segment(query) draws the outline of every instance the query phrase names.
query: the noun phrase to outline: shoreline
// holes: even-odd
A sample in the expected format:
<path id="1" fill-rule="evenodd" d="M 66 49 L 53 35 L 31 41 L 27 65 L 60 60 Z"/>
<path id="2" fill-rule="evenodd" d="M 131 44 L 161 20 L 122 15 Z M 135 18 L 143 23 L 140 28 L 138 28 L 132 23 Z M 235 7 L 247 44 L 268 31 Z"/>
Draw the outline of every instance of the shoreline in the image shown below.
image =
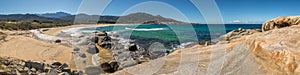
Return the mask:
<path id="1" fill-rule="evenodd" d="M 67 54 L 71 54 L 71 58 L 70 58 L 69 62 L 73 62 L 71 65 L 73 64 L 73 68 L 75 68 L 79 70 L 83 70 L 89 66 L 94 67 L 104 63 L 103 62 L 99 63 L 99 59 L 102 57 L 95 57 L 100 55 L 98 54 L 91 54 L 86 52 L 87 49 L 88 51 L 89 45 L 85 46 L 84 44 L 83 47 L 79 46 L 76 46 L 69 44 L 68 48 L 69 48 L 69 53 L 65 53 Z M 116 24 L 102 24 L 100 25 L 74 25 L 65 27 L 49 28 L 44 28 L 35 30 L 31 30 L 31 31 L 34 36 L 39 36 L 39 37 L 34 39 L 39 40 L 45 42 L 51 42 L 55 44 L 56 44 L 55 41 L 59 38 L 54 38 L 54 39 L 47 36 L 58 37 L 59 37 L 58 34 L 66 32 L 75 32 L 80 29 L 85 28 L 95 27 L 106 26 L 112 26 Z M 171 55 L 177 52 L 180 50 L 188 49 L 196 46 L 207 47 L 205 46 L 212 45 L 208 42 L 202 43 L 204 45 L 199 45 L 200 43 L 198 42 L 192 42 L 193 43 L 191 44 L 187 44 L 190 46 L 186 47 L 182 47 L 174 49 L 172 51 L 167 54 L 162 56 L 162 57 L 167 56 Z M 64 39 L 64 37 L 61 37 L 60 40 L 62 40 L 58 45 L 64 45 L 64 40 L 69 40 L 69 43 L 71 43 L 70 40 L 71 39 Z M 141 62 L 138 62 L 134 65 L 133 65 L 123 68 L 128 68 L 136 66 L 136 65 Z M 150 61 L 151 60 L 140 59 L 138 59 L 144 62 Z M 79 51 L 75 51 L 74 49 L 78 47 L 79 49 Z M 161 57 L 155 58 L 157 57 L 153 57 L 156 59 L 160 59 Z M 46 39 L 46 37 L 50 38 L 51 39 Z M 132 47 L 132 45 L 127 46 L 130 47 Z M 120 63 L 124 63 L 122 62 L 117 62 Z M 31 37 L 29 38 L 33 38 L 35 37 Z M 187 42 L 187 43 L 191 43 L 191 42 Z M 185 43 L 183 44 L 184 46 L 185 44 Z M 127 60 L 126 63 L 128 63 Z M 121 24 L 124 25 L 126 24 Z M 123 48 L 121 51 L 122 52 Z M 138 45 L 137 47 L 139 47 Z M 25 57 L 27 57 L 26 55 Z M 152 60 L 154 59 L 150 59 Z M 125 52 L 126 54 L 126 51 Z"/>

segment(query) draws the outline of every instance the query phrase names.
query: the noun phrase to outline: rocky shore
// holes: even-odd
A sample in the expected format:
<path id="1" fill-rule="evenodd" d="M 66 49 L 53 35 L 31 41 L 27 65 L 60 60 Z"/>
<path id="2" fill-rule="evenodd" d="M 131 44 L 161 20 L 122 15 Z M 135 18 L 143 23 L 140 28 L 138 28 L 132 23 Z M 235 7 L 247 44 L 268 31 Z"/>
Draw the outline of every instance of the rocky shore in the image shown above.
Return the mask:
<path id="1" fill-rule="evenodd" d="M 129 40 L 125 41 L 121 39 L 117 39 L 113 37 L 106 32 L 102 32 L 93 32 L 92 34 L 88 34 L 76 36 L 73 37 L 77 37 L 73 40 L 76 41 L 76 46 L 74 49 L 73 53 L 76 55 L 81 54 L 82 58 L 82 54 L 87 55 L 91 55 L 91 59 L 90 61 L 92 62 L 93 66 L 100 66 L 103 70 L 104 71 L 108 73 L 112 73 L 119 70 L 136 65 L 141 63 L 146 62 L 152 59 L 155 59 L 160 57 L 165 56 L 166 51 L 165 53 L 163 50 L 159 51 L 153 50 L 146 50 L 133 42 Z M 83 53 L 82 50 L 86 50 Z M 82 39 L 85 38 L 87 39 Z M 85 46 L 87 47 L 82 47 Z"/>
<path id="2" fill-rule="evenodd" d="M 299 17 L 295 17 L 281 17 L 278 19 L 268 21 L 263 24 L 262 32 L 258 29 L 247 30 L 241 29 L 235 30 L 223 35 L 220 39 L 228 42 L 220 42 L 216 44 L 204 47 L 200 45 L 196 45 L 190 48 L 180 49 L 173 52 L 165 57 L 157 59 L 144 63 L 113 73 L 113 75 L 117 75 L 122 74 L 122 75 L 143 74 L 165 74 L 169 75 L 178 74 L 189 74 L 202 75 L 209 74 L 244 75 L 300 75 L 299 60 L 299 45 L 300 27 L 297 20 L 300 19 Z"/>
<path id="3" fill-rule="evenodd" d="M 36 74 L 41 75 L 83 75 L 83 71 L 79 71 L 70 69 L 69 65 L 65 63 L 55 62 L 50 63 L 52 64 L 47 64 L 43 62 L 38 61 L 24 60 L 19 59 L 10 57 L 0 57 L 0 75 L 38 75 Z"/>

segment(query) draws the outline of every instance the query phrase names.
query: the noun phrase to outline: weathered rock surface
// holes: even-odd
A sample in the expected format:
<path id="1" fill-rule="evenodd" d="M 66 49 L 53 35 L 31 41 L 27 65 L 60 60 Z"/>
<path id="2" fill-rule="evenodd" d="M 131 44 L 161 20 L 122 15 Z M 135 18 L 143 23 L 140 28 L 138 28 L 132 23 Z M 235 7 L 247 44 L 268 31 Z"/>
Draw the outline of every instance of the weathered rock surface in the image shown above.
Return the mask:
<path id="1" fill-rule="evenodd" d="M 290 26 L 295 25 L 299 25 L 300 23 L 300 16 L 286 16 L 282 17 L 279 17 L 271 20 L 264 23 L 263 22 L 262 31 L 266 31 L 279 28 Z"/>
<path id="2" fill-rule="evenodd" d="M 165 57 L 150 61 L 149 62 L 140 64 L 136 66 L 127 68 L 117 72 L 113 75 L 127 75 L 138 74 L 136 75 L 145 74 L 171 74 L 169 75 L 178 74 L 182 74 L 191 75 L 189 74 L 203 75 L 207 74 L 209 75 L 213 74 L 230 75 L 300 75 L 300 69 L 299 65 L 300 57 L 299 58 L 300 50 L 300 26 L 292 26 L 290 27 L 283 28 L 276 30 L 272 30 L 261 33 L 257 33 L 247 36 L 235 39 L 228 43 L 222 44 L 211 45 L 206 47 L 196 46 L 189 48 L 177 50 Z"/>
<path id="3" fill-rule="evenodd" d="M 240 28 L 239 29 L 231 31 L 228 33 L 224 35 L 220 36 L 219 41 L 228 41 L 239 38 L 245 35 L 249 35 L 260 32 L 262 31 L 259 29 L 252 29 L 248 30 Z"/>

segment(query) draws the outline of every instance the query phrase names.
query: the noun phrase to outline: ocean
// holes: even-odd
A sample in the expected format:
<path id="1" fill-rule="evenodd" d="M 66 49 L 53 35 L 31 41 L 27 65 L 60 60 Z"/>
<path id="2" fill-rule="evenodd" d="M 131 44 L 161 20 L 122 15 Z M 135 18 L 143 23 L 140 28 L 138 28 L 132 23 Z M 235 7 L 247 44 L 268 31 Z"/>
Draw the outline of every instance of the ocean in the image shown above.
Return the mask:
<path id="1" fill-rule="evenodd" d="M 225 25 L 219 24 L 210 25 L 204 24 L 185 24 L 187 25 L 181 24 L 167 24 L 169 25 L 161 24 L 127 24 L 129 25 L 123 24 L 125 25 L 107 26 L 96 27 L 84 28 L 80 30 L 83 31 L 106 31 L 110 33 L 108 34 L 116 35 L 121 38 L 126 39 L 134 40 L 135 42 L 136 43 L 146 47 L 150 45 L 153 43 L 158 42 L 163 44 L 168 48 L 174 48 L 174 46 L 183 45 L 181 44 L 192 42 L 196 42 L 211 41 L 215 42 L 217 41 L 219 36 L 226 34 L 226 33 L 239 28 L 248 29 L 258 28 L 260 29 L 262 25 L 260 24 L 223 24 Z"/>

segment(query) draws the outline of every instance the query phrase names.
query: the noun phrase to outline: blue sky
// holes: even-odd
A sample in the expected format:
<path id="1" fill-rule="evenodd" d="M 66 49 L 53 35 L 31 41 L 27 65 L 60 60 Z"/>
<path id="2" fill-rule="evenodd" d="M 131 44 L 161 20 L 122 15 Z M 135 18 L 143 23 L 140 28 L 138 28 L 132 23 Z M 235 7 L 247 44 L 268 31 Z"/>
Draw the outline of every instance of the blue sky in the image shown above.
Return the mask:
<path id="1" fill-rule="evenodd" d="M 300 15 L 300 0 L 215 0 L 219 8 L 225 23 L 261 23 L 267 20 L 274 18 L 278 16 L 285 16 Z M 124 15 L 126 11 L 138 12 L 139 10 L 153 14 L 184 21 L 206 23 L 201 14 L 198 10 L 190 1 L 186 0 L 112 0 L 110 4 L 106 7 L 102 15 Z M 82 0 L 0 0 L 0 14 L 16 14 L 33 13 L 37 13 L 56 12 L 61 11 L 69 13 L 76 14 L 81 4 Z M 168 10 L 168 6 L 176 9 L 174 10 L 178 10 L 188 19 L 182 19 L 182 17 L 177 17 L 176 13 L 172 10 Z M 163 5 L 156 4 L 150 5 L 148 1 L 165 3 L 166 7 L 165 8 L 163 3 Z M 98 14 L 92 12 L 86 11 L 89 14 Z M 144 5 L 140 3 L 145 3 Z"/>

